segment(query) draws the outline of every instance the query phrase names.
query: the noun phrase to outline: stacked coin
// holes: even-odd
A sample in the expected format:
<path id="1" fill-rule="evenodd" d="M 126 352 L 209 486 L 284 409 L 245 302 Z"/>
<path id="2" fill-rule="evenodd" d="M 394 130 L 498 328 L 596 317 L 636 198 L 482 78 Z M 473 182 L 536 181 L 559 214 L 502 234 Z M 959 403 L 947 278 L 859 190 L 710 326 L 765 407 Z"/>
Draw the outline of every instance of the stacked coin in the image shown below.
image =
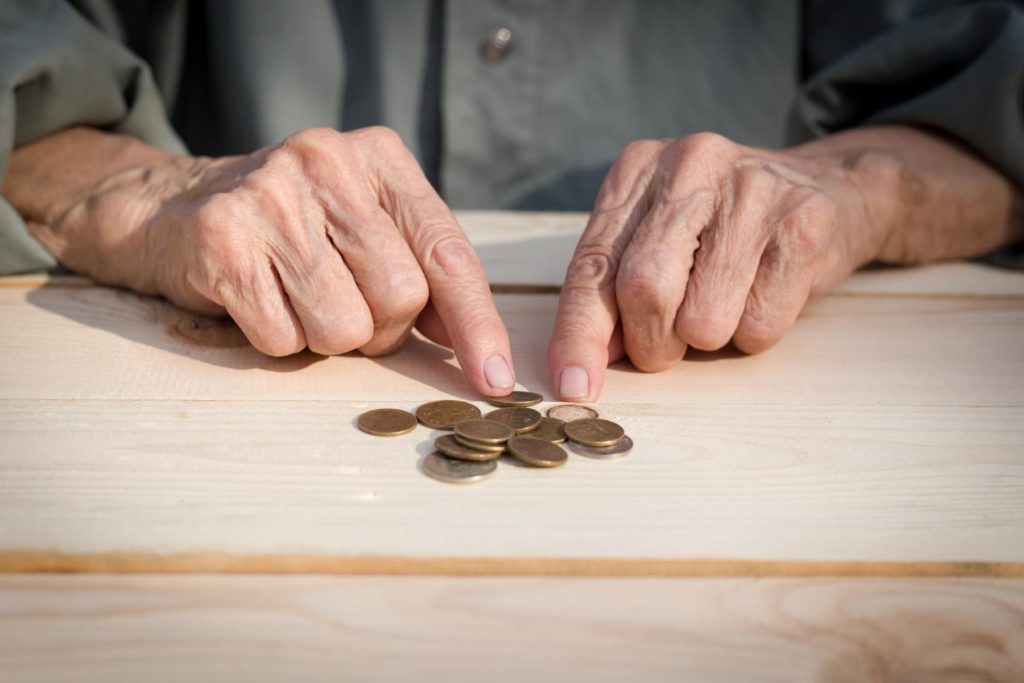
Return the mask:
<path id="1" fill-rule="evenodd" d="M 433 401 L 419 407 L 414 414 L 394 409 L 375 409 L 360 415 L 356 424 L 365 432 L 379 436 L 393 436 L 411 432 L 418 422 L 430 428 L 454 432 L 438 437 L 434 443 L 435 450 L 423 462 L 423 471 L 433 478 L 449 483 L 477 483 L 490 477 L 497 470 L 497 461 L 506 453 L 522 463 L 534 467 L 550 468 L 565 464 L 569 456 L 559 444 L 568 441 L 574 451 L 587 457 L 606 460 L 623 457 L 632 449 L 632 441 L 620 426 L 608 420 L 599 418 L 596 410 L 582 405 L 564 404 L 549 407 L 546 417 L 531 407 L 544 400 L 540 394 L 516 390 L 507 396 L 487 399 L 496 409 L 482 416 L 479 408 L 467 402 L 454 400 Z"/>

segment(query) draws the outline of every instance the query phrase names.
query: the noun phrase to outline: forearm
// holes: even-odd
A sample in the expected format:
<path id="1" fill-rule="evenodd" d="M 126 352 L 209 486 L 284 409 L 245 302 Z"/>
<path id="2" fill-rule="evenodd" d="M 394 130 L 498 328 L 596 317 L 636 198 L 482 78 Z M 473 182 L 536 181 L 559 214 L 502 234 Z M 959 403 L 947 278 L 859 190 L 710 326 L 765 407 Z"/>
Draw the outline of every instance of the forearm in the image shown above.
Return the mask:
<path id="1" fill-rule="evenodd" d="M 1024 196 L 1019 188 L 964 147 L 946 138 L 916 128 L 901 126 L 885 126 L 855 129 L 825 137 L 792 150 L 796 154 L 822 163 L 823 177 L 854 190 L 852 219 L 861 221 L 862 225 L 849 227 L 853 235 L 860 229 L 873 231 L 878 237 L 873 248 L 858 260 L 902 264 L 978 256 L 1024 238 Z"/>
<path id="2" fill-rule="evenodd" d="M 185 186 L 193 159 L 151 146 L 131 137 L 103 132 L 92 128 L 76 127 L 53 134 L 15 150 L 2 187 L 3 194 L 24 219 L 32 235 L 66 266 L 110 284 L 123 285 L 152 293 L 152 285 L 130 274 L 118 264 L 138 257 L 139 250 L 147 248 L 138 229 L 168 196 L 180 192 Z"/>

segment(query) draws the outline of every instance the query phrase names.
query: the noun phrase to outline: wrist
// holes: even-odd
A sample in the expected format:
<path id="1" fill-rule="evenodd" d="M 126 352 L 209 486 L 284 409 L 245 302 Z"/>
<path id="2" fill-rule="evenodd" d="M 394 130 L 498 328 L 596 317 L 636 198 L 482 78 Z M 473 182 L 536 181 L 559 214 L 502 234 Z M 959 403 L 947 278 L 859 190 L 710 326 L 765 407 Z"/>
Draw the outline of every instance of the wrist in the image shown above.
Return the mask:
<path id="1" fill-rule="evenodd" d="M 844 131 L 795 148 L 789 151 L 821 169 L 820 178 L 839 203 L 839 228 L 849 246 L 853 268 L 875 261 L 903 265 L 978 256 L 1020 238 L 1024 228 L 1015 209 L 1021 205 L 1021 191 L 959 143 L 939 135 L 908 126 L 881 126 Z"/>
<path id="2" fill-rule="evenodd" d="M 828 137 L 805 144 L 791 151 L 811 167 L 810 173 L 819 183 L 836 207 L 837 230 L 849 272 L 881 258 L 899 221 L 899 207 L 893 198 L 898 184 L 910 181 L 899 157 L 883 147 L 877 146 L 872 139 L 857 131 Z"/>

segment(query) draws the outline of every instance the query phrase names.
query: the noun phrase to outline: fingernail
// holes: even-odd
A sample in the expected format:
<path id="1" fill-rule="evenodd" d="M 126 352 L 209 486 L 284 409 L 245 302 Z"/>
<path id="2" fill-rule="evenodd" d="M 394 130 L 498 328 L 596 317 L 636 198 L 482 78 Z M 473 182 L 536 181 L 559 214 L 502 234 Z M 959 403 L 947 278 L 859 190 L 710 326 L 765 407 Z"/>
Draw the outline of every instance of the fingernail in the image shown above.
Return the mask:
<path id="1" fill-rule="evenodd" d="M 514 378 L 508 363 L 501 355 L 495 355 L 490 357 L 485 361 L 484 368 L 484 373 L 486 381 L 492 388 L 499 389 L 506 389 L 511 390 L 514 386 Z"/>
<path id="2" fill-rule="evenodd" d="M 576 366 L 567 366 L 561 373 L 559 390 L 562 399 L 585 399 L 589 394 L 589 378 L 586 372 L 583 368 Z"/>

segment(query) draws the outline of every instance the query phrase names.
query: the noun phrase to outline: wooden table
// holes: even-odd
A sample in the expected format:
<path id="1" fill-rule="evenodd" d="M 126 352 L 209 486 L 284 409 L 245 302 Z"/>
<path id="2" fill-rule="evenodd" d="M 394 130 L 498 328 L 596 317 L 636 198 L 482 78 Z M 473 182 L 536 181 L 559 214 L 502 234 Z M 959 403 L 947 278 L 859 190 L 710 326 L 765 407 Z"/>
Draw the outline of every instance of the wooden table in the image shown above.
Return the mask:
<path id="1" fill-rule="evenodd" d="M 372 406 L 409 408 L 442 396 L 475 400 L 448 351 L 417 338 L 391 358 L 297 356 L 272 360 L 249 348 L 234 326 L 181 312 L 166 303 L 70 278 L 19 277 L 0 284 L 0 680 L 369 679 L 526 677 L 563 680 L 892 681 L 1024 681 L 1024 275 L 964 263 L 859 273 L 834 295 L 812 302 L 786 339 L 766 354 L 692 353 L 672 371 L 648 376 L 620 363 L 611 369 L 598 409 L 623 425 L 637 444 L 630 458 L 606 463 L 576 457 L 556 471 L 506 465 L 485 485 L 455 488 L 426 478 L 417 468 L 435 433 L 424 429 L 383 440 L 356 431 L 353 418 Z M 520 384 L 552 396 L 544 360 L 558 286 L 585 216 L 469 213 L 460 216 L 484 260 L 511 334 Z"/>

